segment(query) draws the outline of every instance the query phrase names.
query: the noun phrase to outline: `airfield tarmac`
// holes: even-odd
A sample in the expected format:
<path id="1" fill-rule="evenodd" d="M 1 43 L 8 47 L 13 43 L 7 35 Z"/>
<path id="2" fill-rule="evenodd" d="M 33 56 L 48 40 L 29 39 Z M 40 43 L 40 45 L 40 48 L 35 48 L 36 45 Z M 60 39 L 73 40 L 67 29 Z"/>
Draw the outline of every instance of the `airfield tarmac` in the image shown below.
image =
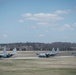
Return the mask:
<path id="1" fill-rule="evenodd" d="M 40 59 L 40 57 L 16 57 L 14 58 L 1 58 L 4 59 Z M 76 56 L 56 56 L 52 57 L 47 57 L 50 58 L 63 58 L 61 59 L 65 58 L 76 57 Z"/>
<path id="2" fill-rule="evenodd" d="M 17 54 L 12 57 L 13 58 L 17 58 L 15 59 L 19 58 L 18 59 L 20 58 L 23 59 L 21 58 L 25 59 L 23 58 L 28 59 L 35 59 L 40 58 L 35 54 L 38 53 L 47 53 L 49 51 L 18 51 Z M 75 57 L 72 53 L 72 51 L 59 51 L 59 53 L 55 56 L 53 57 L 59 57 L 57 58 L 62 57 L 60 58 L 65 57 Z M 50 58 L 51 58 L 51 57 L 50 56 Z"/>
<path id="3" fill-rule="evenodd" d="M 39 57 L 35 54 L 38 53 L 45 53 L 49 51 L 17 51 L 17 54 L 9 58 L 3 58 L 6 59 L 39 59 Z M 73 51 L 59 51 L 59 52 L 56 56 L 52 57 L 48 57 L 51 58 L 60 58 L 71 57 L 76 57 L 76 56 L 73 55 L 72 52 Z M 8 51 L 8 53 L 11 53 L 11 51 Z M 1 51 L 0 51 L 1 54 L 3 52 Z M 75 51 L 74 50 L 74 52 L 75 52 Z"/>
<path id="4" fill-rule="evenodd" d="M 49 51 L 17 51 L 17 54 L 9 58 L 1 58 L 4 59 L 38 59 L 41 58 L 37 56 L 36 53 L 45 53 Z M 67 58 L 71 57 L 76 57 L 76 56 L 73 55 L 72 52 L 73 51 L 59 51 L 59 55 L 58 53 L 57 55 L 53 57 L 48 57 L 51 58 L 62 58 L 69 57 Z M 8 51 L 8 53 L 11 53 L 11 51 Z M 1 52 L 0 51 L 0 53 L 1 53 Z"/>

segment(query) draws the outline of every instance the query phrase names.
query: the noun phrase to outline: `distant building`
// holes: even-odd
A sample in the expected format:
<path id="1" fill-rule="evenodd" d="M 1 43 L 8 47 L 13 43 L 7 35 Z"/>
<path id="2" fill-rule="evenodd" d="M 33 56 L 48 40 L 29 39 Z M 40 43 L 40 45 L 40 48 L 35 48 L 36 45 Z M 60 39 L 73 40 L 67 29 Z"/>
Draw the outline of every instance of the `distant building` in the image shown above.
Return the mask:
<path id="1" fill-rule="evenodd" d="M 19 49 L 19 50 L 24 51 L 28 51 L 33 50 L 33 47 L 31 46 L 21 46 Z"/>

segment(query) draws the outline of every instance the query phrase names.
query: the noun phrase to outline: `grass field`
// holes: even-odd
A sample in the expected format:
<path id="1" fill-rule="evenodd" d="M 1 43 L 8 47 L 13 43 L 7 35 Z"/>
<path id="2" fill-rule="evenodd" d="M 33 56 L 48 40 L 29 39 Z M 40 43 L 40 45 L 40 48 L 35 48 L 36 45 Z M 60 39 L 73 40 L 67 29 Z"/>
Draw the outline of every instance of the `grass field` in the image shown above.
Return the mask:
<path id="1" fill-rule="evenodd" d="M 54 57 L 50 58 L 46 58 L 34 59 L 0 59 L 0 75 L 76 75 L 76 57 L 60 57 L 62 58 L 58 57 Z"/>

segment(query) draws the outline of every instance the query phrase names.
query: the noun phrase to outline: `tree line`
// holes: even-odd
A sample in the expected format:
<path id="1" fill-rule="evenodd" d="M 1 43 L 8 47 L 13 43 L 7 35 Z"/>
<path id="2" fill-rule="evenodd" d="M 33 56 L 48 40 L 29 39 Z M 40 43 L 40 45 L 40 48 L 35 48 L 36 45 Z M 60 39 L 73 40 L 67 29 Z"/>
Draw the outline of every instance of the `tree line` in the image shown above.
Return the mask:
<path id="1" fill-rule="evenodd" d="M 52 48 L 56 48 L 54 49 L 58 48 L 62 51 L 67 50 L 67 51 L 70 50 L 76 50 L 76 43 L 66 42 L 58 42 L 48 43 L 44 43 L 32 42 L 28 42 L 24 43 L 20 42 L 21 43 L 12 43 L 4 44 L 0 44 L 1 47 L 6 46 L 8 49 L 9 47 L 11 51 L 15 46 L 17 49 L 18 50 L 22 50 L 20 49 L 25 50 L 26 50 L 26 47 L 32 47 L 31 51 L 32 50 L 52 50 Z M 27 48 L 27 50 L 28 50 L 28 49 Z"/>

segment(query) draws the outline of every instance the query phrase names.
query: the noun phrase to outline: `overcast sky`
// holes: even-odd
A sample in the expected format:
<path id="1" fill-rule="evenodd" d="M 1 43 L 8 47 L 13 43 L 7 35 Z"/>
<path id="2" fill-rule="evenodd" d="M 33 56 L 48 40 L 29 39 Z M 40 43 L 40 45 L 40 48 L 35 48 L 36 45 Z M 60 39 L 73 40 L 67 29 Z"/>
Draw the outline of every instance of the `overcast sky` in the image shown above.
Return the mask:
<path id="1" fill-rule="evenodd" d="M 46 43 L 57 42 L 76 42 L 76 0 L 0 0 L 0 43 L 5 43 L 22 42 L 42 42 Z"/>

